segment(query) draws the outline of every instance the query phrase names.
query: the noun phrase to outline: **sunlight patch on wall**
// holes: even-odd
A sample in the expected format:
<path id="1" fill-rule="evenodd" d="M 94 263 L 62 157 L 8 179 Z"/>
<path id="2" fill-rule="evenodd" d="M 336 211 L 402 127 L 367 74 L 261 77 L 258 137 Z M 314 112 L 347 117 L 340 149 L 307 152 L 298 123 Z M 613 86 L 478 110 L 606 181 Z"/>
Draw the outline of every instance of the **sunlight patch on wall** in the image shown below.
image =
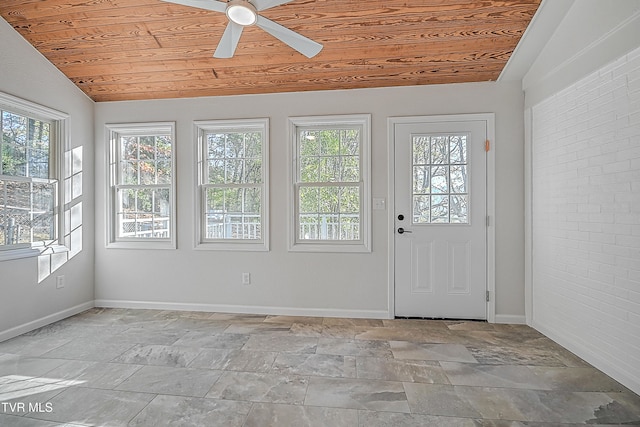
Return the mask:
<path id="1" fill-rule="evenodd" d="M 61 252 L 54 247 L 48 248 L 38 257 L 38 283 L 43 281 L 67 262 L 81 252 L 83 239 L 82 228 L 83 209 L 82 205 L 83 179 L 83 147 L 77 147 L 64 153 L 64 180 L 63 184 L 64 203 L 63 216 L 64 220 L 63 235 L 58 242 L 67 248 Z"/>

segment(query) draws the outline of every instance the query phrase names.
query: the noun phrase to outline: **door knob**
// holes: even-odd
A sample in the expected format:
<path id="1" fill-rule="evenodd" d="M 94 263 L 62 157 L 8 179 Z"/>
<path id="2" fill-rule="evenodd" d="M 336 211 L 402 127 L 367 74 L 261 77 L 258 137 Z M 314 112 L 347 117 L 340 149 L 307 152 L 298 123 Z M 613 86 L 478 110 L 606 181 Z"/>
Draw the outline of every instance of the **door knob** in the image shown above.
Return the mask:
<path id="1" fill-rule="evenodd" d="M 399 227 L 397 230 L 398 233 L 401 234 L 408 233 L 412 233 L 411 231 L 407 230 L 406 231 L 403 227 Z"/>

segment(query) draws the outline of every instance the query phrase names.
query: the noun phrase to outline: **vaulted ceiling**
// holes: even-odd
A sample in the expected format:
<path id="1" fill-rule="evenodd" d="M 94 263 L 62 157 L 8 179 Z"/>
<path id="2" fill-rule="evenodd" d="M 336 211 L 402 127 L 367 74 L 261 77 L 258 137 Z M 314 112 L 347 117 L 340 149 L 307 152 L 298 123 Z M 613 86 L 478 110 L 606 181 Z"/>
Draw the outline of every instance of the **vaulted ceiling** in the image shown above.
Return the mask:
<path id="1" fill-rule="evenodd" d="M 208 96 L 471 82 L 496 80 L 538 8 L 539 0 L 297 0 L 263 11 L 262 15 L 325 46 L 320 53 L 309 59 L 255 26 L 245 28 L 233 58 L 221 59 L 212 56 L 227 24 L 225 14 L 153 0 L 0 0 L 0 15 L 94 101 L 105 101 Z"/>

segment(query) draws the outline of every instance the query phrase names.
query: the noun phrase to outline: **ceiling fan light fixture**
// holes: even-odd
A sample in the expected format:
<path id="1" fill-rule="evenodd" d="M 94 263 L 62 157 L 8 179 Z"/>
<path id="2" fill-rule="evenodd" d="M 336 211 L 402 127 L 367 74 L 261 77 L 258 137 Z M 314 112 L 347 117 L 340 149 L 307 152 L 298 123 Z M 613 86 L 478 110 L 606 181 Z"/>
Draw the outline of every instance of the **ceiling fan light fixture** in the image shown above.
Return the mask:
<path id="1" fill-rule="evenodd" d="M 256 8 L 246 0 L 230 0 L 228 3 L 225 13 L 230 20 L 235 23 L 242 26 L 247 26 L 254 25 L 257 21 L 257 17 L 258 17 Z"/>

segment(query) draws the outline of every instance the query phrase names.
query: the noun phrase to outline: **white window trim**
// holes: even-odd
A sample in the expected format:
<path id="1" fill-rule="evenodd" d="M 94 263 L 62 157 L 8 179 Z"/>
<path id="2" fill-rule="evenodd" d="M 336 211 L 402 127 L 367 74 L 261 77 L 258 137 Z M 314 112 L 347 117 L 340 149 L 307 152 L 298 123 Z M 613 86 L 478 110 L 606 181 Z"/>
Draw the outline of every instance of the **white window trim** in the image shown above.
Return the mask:
<path id="1" fill-rule="evenodd" d="M 355 114 L 353 115 L 313 116 L 299 117 L 292 117 L 288 118 L 289 156 L 290 161 L 288 171 L 289 190 L 288 197 L 289 214 L 287 218 L 288 224 L 288 249 L 292 252 L 331 252 L 364 253 L 371 252 L 371 150 L 371 114 Z M 298 152 L 297 131 L 298 127 L 323 126 L 333 126 L 339 127 L 353 125 L 362 126 L 361 169 L 361 177 L 363 186 L 361 202 L 361 241 L 300 241 L 297 237 L 298 212 L 296 198 L 296 192 L 298 169 Z"/>
<path id="2" fill-rule="evenodd" d="M 50 155 L 55 156 L 54 161 L 49 163 L 54 169 L 53 174 L 57 183 L 56 207 L 57 225 L 56 239 L 50 242 L 36 242 L 32 244 L 18 245 L 14 248 L 3 245 L 0 249 L 0 262 L 38 256 L 44 254 L 66 252 L 70 249 L 62 244 L 65 233 L 64 224 L 65 197 L 64 190 L 64 155 L 70 148 L 69 123 L 70 115 L 11 95 L 0 92 L 0 106 L 4 107 L 11 111 L 31 117 L 53 122 L 53 147 L 50 147 Z"/>
<path id="3" fill-rule="evenodd" d="M 196 145 L 195 180 L 196 184 L 195 205 L 194 249 L 199 250 L 250 251 L 269 251 L 269 231 L 270 227 L 269 216 L 269 174 L 269 118 L 254 118 L 249 119 L 215 120 L 195 121 L 194 126 Z M 204 191 L 203 186 L 204 181 L 203 166 L 205 147 L 204 133 L 211 130 L 220 131 L 248 130 L 255 129 L 263 132 L 262 151 L 262 195 L 261 218 L 262 223 L 261 234 L 261 240 L 223 239 L 215 241 L 203 241 L 204 218 L 202 214 L 203 210 Z"/>
<path id="4" fill-rule="evenodd" d="M 176 214 L 177 210 L 176 201 L 176 137 L 176 122 L 145 122 L 141 123 L 106 124 L 106 144 L 108 164 L 106 169 L 107 177 L 107 193 L 106 232 L 106 247 L 110 249 L 160 249 L 171 250 L 177 248 Z M 116 152 L 117 146 L 114 142 L 113 135 L 126 134 L 150 135 L 157 134 L 160 128 L 169 128 L 172 140 L 171 161 L 171 192 L 170 199 L 171 203 L 170 216 L 170 238 L 163 239 L 116 240 L 117 231 L 115 213 L 116 204 L 115 193 L 115 185 L 117 177 L 117 162 L 119 158 Z"/>

